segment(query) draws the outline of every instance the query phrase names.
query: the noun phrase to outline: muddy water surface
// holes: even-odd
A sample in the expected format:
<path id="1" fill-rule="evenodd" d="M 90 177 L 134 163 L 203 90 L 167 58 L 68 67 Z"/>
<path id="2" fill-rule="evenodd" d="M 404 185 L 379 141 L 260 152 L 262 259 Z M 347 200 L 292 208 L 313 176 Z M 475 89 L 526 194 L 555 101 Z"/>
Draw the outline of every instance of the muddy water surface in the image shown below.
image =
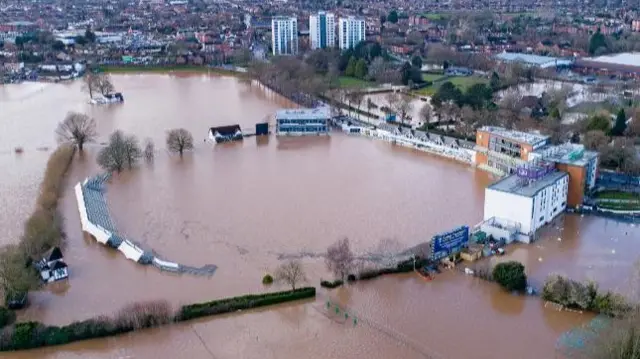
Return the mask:
<path id="1" fill-rule="evenodd" d="M 126 104 L 102 107 L 87 106 L 79 83 L 60 85 L 25 84 L 0 88 L 0 165 L 15 171 L 0 181 L 1 225 L 10 233 L 1 240 L 13 242 L 32 206 L 48 152 L 36 149 L 55 146 L 53 131 L 68 110 L 83 110 L 96 118 L 102 143 L 115 128 L 154 140 L 157 150 L 155 162 L 115 176 L 108 185 L 110 209 L 120 231 L 170 259 L 191 265 L 218 264 L 217 274 L 208 279 L 172 275 L 135 264 L 82 236 L 71 185 L 99 171 L 95 163 L 95 145 L 74 161 L 62 205 L 69 237 L 65 252 L 72 278 L 31 296 L 32 305 L 19 316 L 57 325 L 112 312 L 133 301 L 164 299 L 175 305 L 264 290 L 260 278 L 278 266 L 280 256 L 302 256 L 311 285 L 329 276 L 319 255 L 334 241 L 347 235 L 357 253 L 382 252 L 418 244 L 436 233 L 463 224 L 476 224 L 482 217 L 483 192 L 491 176 L 454 162 L 362 138 L 353 138 L 337 133 L 329 138 L 271 139 L 250 138 L 240 143 L 213 146 L 203 141 L 209 126 L 238 123 L 249 128 L 279 108 L 292 105 L 282 99 L 228 78 L 203 76 L 127 75 L 113 77 L 117 88 L 125 93 Z M 2 356 L 10 358 L 259 358 L 266 358 L 425 357 L 425 353 L 448 358 L 553 358 L 555 338 L 563 331 L 589 320 L 589 316 L 546 310 L 538 299 L 512 296 L 489 284 L 448 272 L 429 283 L 412 275 L 387 277 L 320 294 L 316 301 L 162 328 L 118 337 Z M 551 271 L 563 271 L 581 278 L 592 276 L 614 289 L 622 285 L 618 278 L 631 272 L 635 245 L 632 239 L 640 237 L 637 228 L 596 218 L 568 216 L 544 233 L 535 246 L 514 248 L 509 255 L 526 263 L 534 280 L 542 280 Z M 183 126 L 195 135 L 196 149 L 181 159 L 166 153 L 164 146 L 165 130 Z M 326 312 L 326 301 L 337 303 L 361 320 L 355 326 Z M 13 148 L 22 145 L 24 153 L 15 155 Z"/>

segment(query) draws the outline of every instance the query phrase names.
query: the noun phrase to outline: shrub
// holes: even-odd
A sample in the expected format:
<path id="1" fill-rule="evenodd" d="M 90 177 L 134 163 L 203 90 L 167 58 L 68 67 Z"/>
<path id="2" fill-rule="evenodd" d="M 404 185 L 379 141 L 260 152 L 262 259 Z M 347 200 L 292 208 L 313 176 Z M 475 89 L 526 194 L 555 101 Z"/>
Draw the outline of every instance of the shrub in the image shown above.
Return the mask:
<path id="1" fill-rule="evenodd" d="M 608 291 L 603 293 L 599 291 L 597 285 L 592 282 L 583 283 L 563 277 L 559 275 L 550 275 L 545 282 L 543 289 L 542 298 L 548 301 L 560 304 L 568 308 L 574 308 L 583 310 L 587 310 L 615 317 L 622 316 L 631 310 L 632 308 L 623 296 Z"/>
<path id="2" fill-rule="evenodd" d="M 123 332 L 158 326 L 170 323 L 174 320 L 175 315 L 169 303 L 165 301 L 150 301 L 148 302 L 136 303 L 126 306 L 119 311 L 116 315 L 113 322 L 116 329 Z"/>
<path id="3" fill-rule="evenodd" d="M 269 274 L 267 274 L 263 277 L 262 282 L 264 285 L 268 285 L 272 284 L 274 280 L 272 276 Z"/>
<path id="4" fill-rule="evenodd" d="M 495 266 L 492 272 L 493 279 L 505 289 L 511 291 L 521 291 L 526 289 L 527 279 L 524 266 L 520 263 L 515 261 L 510 261 L 508 262 L 500 263 Z"/>
<path id="5" fill-rule="evenodd" d="M 311 287 L 307 287 L 289 291 L 243 296 L 183 306 L 176 320 L 182 321 L 201 317 L 211 315 L 227 313 L 235 311 L 282 303 L 295 300 L 313 297 L 315 296 L 315 288 Z"/>
<path id="6" fill-rule="evenodd" d="M 332 289 L 340 286 L 344 284 L 345 283 L 341 280 L 329 281 L 322 280 L 320 284 L 322 287 Z"/>
<path id="7" fill-rule="evenodd" d="M 2 328 L 14 322 L 16 317 L 15 312 L 4 307 L 0 307 L 0 328 Z"/>

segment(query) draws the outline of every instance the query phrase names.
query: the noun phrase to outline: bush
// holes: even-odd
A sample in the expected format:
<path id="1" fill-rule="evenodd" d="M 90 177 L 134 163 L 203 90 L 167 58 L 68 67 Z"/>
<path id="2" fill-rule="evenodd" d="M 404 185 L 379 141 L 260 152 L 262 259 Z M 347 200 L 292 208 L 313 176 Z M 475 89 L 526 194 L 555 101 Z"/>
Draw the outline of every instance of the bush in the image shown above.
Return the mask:
<path id="1" fill-rule="evenodd" d="M 568 308 L 587 310 L 615 317 L 622 316 L 632 308 L 623 296 L 608 291 L 604 293 L 600 292 L 596 284 L 592 282 L 583 283 L 563 277 L 559 275 L 551 275 L 546 280 L 543 288 L 542 297 L 545 300 L 556 303 Z"/>
<path id="2" fill-rule="evenodd" d="M 175 315 L 169 303 L 165 301 L 149 301 L 151 302 L 136 303 L 126 306 L 119 311 L 115 317 L 113 322 L 116 329 L 120 331 L 124 332 L 146 328 L 154 327 L 170 323 L 174 320 Z"/>
<path id="3" fill-rule="evenodd" d="M 320 284 L 321 286 L 322 287 L 332 289 L 340 286 L 344 284 L 342 280 L 328 281 L 323 280 Z"/>
<path id="4" fill-rule="evenodd" d="M 176 320 L 183 321 L 210 315 L 227 313 L 235 311 L 282 303 L 315 296 L 315 288 L 311 287 L 308 287 L 295 290 L 237 297 L 183 306 Z"/>
<path id="5" fill-rule="evenodd" d="M 272 284 L 274 280 L 272 276 L 269 274 L 267 274 L 263 277 L 262 282 L 264 285 L 268 285 Z"/>
<path id="6" fill-rule="evenodd" d="M 495 266 L 492 272 L 493 279 L 504 288 L 509 291 L 522 291 L 526 289 L 527 283 L 527 279 L 524 266 L 520 263 L 515 261 L 510 261 L 508 262 L 500 263 Z"/>
<path id="7" fill-rule="evenodd" d="M 4 307 L 0 307 L 0 328 L 2 328 L 14 322 L 16 317 L 15 312 Z"/>

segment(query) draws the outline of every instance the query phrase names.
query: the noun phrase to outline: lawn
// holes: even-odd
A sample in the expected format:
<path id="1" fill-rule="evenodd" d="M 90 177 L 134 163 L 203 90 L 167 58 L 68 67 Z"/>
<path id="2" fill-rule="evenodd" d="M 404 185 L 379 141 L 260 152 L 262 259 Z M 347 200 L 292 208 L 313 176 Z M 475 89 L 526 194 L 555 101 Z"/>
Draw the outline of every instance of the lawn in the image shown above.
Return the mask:
<path id="1" fill-rule="evenodd" d="M 599 207 L 607 209 L 618 210 L 640 210 L 640 194 L 634 193 L 625 192 L 617 191 L 604 191 L 596 194 L 595 197 Z"/>
<path id="2" fill-rule="evenodd" d="M 362 88 L 373 87 L 376 85 L 372 82 L 370 82 L 362 80 L 357 78 L 346 76 L 340 76 L 338 80 L 339 82 L 339 86 L 342 88 Z"/>
<path id="3" fill-rule="evenodd" d="M 426 19 L 435 21 L 444 19 L 448 17 L 448 15 L 439 13 L 426 13 L 422 14 Z"/>
<path id="4" fill-rule="evenodd" d="M 482 77 L 474 76 L 461 76 L 459 77 L 451 77 L 445 80 L 437 82 L 430 86 L 415 91 L 414 93 L 420 96 L 431 96 L 436 93 L 439 87 L 444 83 L 448 81 L 455 85 L 463 92 L 473 85 L 479 83 L 488 83 L 487 79 Z M 434 82 L 434 79 L 438 79 L 442 77 L 438 75 L 432 74 L 424 74 L 423 79 Z"/>
<path id="5" fill-rule="evenodd" d="M 441 74 L 426 73 L 422 75 L 423 80 L 426 81 L 434 82 L 442 78 L 445 75 Z"/>

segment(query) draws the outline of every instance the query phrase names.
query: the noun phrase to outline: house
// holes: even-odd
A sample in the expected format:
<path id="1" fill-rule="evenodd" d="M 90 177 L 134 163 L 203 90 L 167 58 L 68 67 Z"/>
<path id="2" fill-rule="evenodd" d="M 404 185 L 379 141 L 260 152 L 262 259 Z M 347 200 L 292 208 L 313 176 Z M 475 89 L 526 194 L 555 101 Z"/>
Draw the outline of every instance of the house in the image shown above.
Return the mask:
<path id="1" fill-rule="evenodd" d="M 41 260 L 35 263 L 35 267 L 40 273 L 41 277 L 44 282 L 48 283 L 68 278 L 68 266 L 63 260 L 63 256 L 59 247 L 54 247 L 48 251 Z"/>

